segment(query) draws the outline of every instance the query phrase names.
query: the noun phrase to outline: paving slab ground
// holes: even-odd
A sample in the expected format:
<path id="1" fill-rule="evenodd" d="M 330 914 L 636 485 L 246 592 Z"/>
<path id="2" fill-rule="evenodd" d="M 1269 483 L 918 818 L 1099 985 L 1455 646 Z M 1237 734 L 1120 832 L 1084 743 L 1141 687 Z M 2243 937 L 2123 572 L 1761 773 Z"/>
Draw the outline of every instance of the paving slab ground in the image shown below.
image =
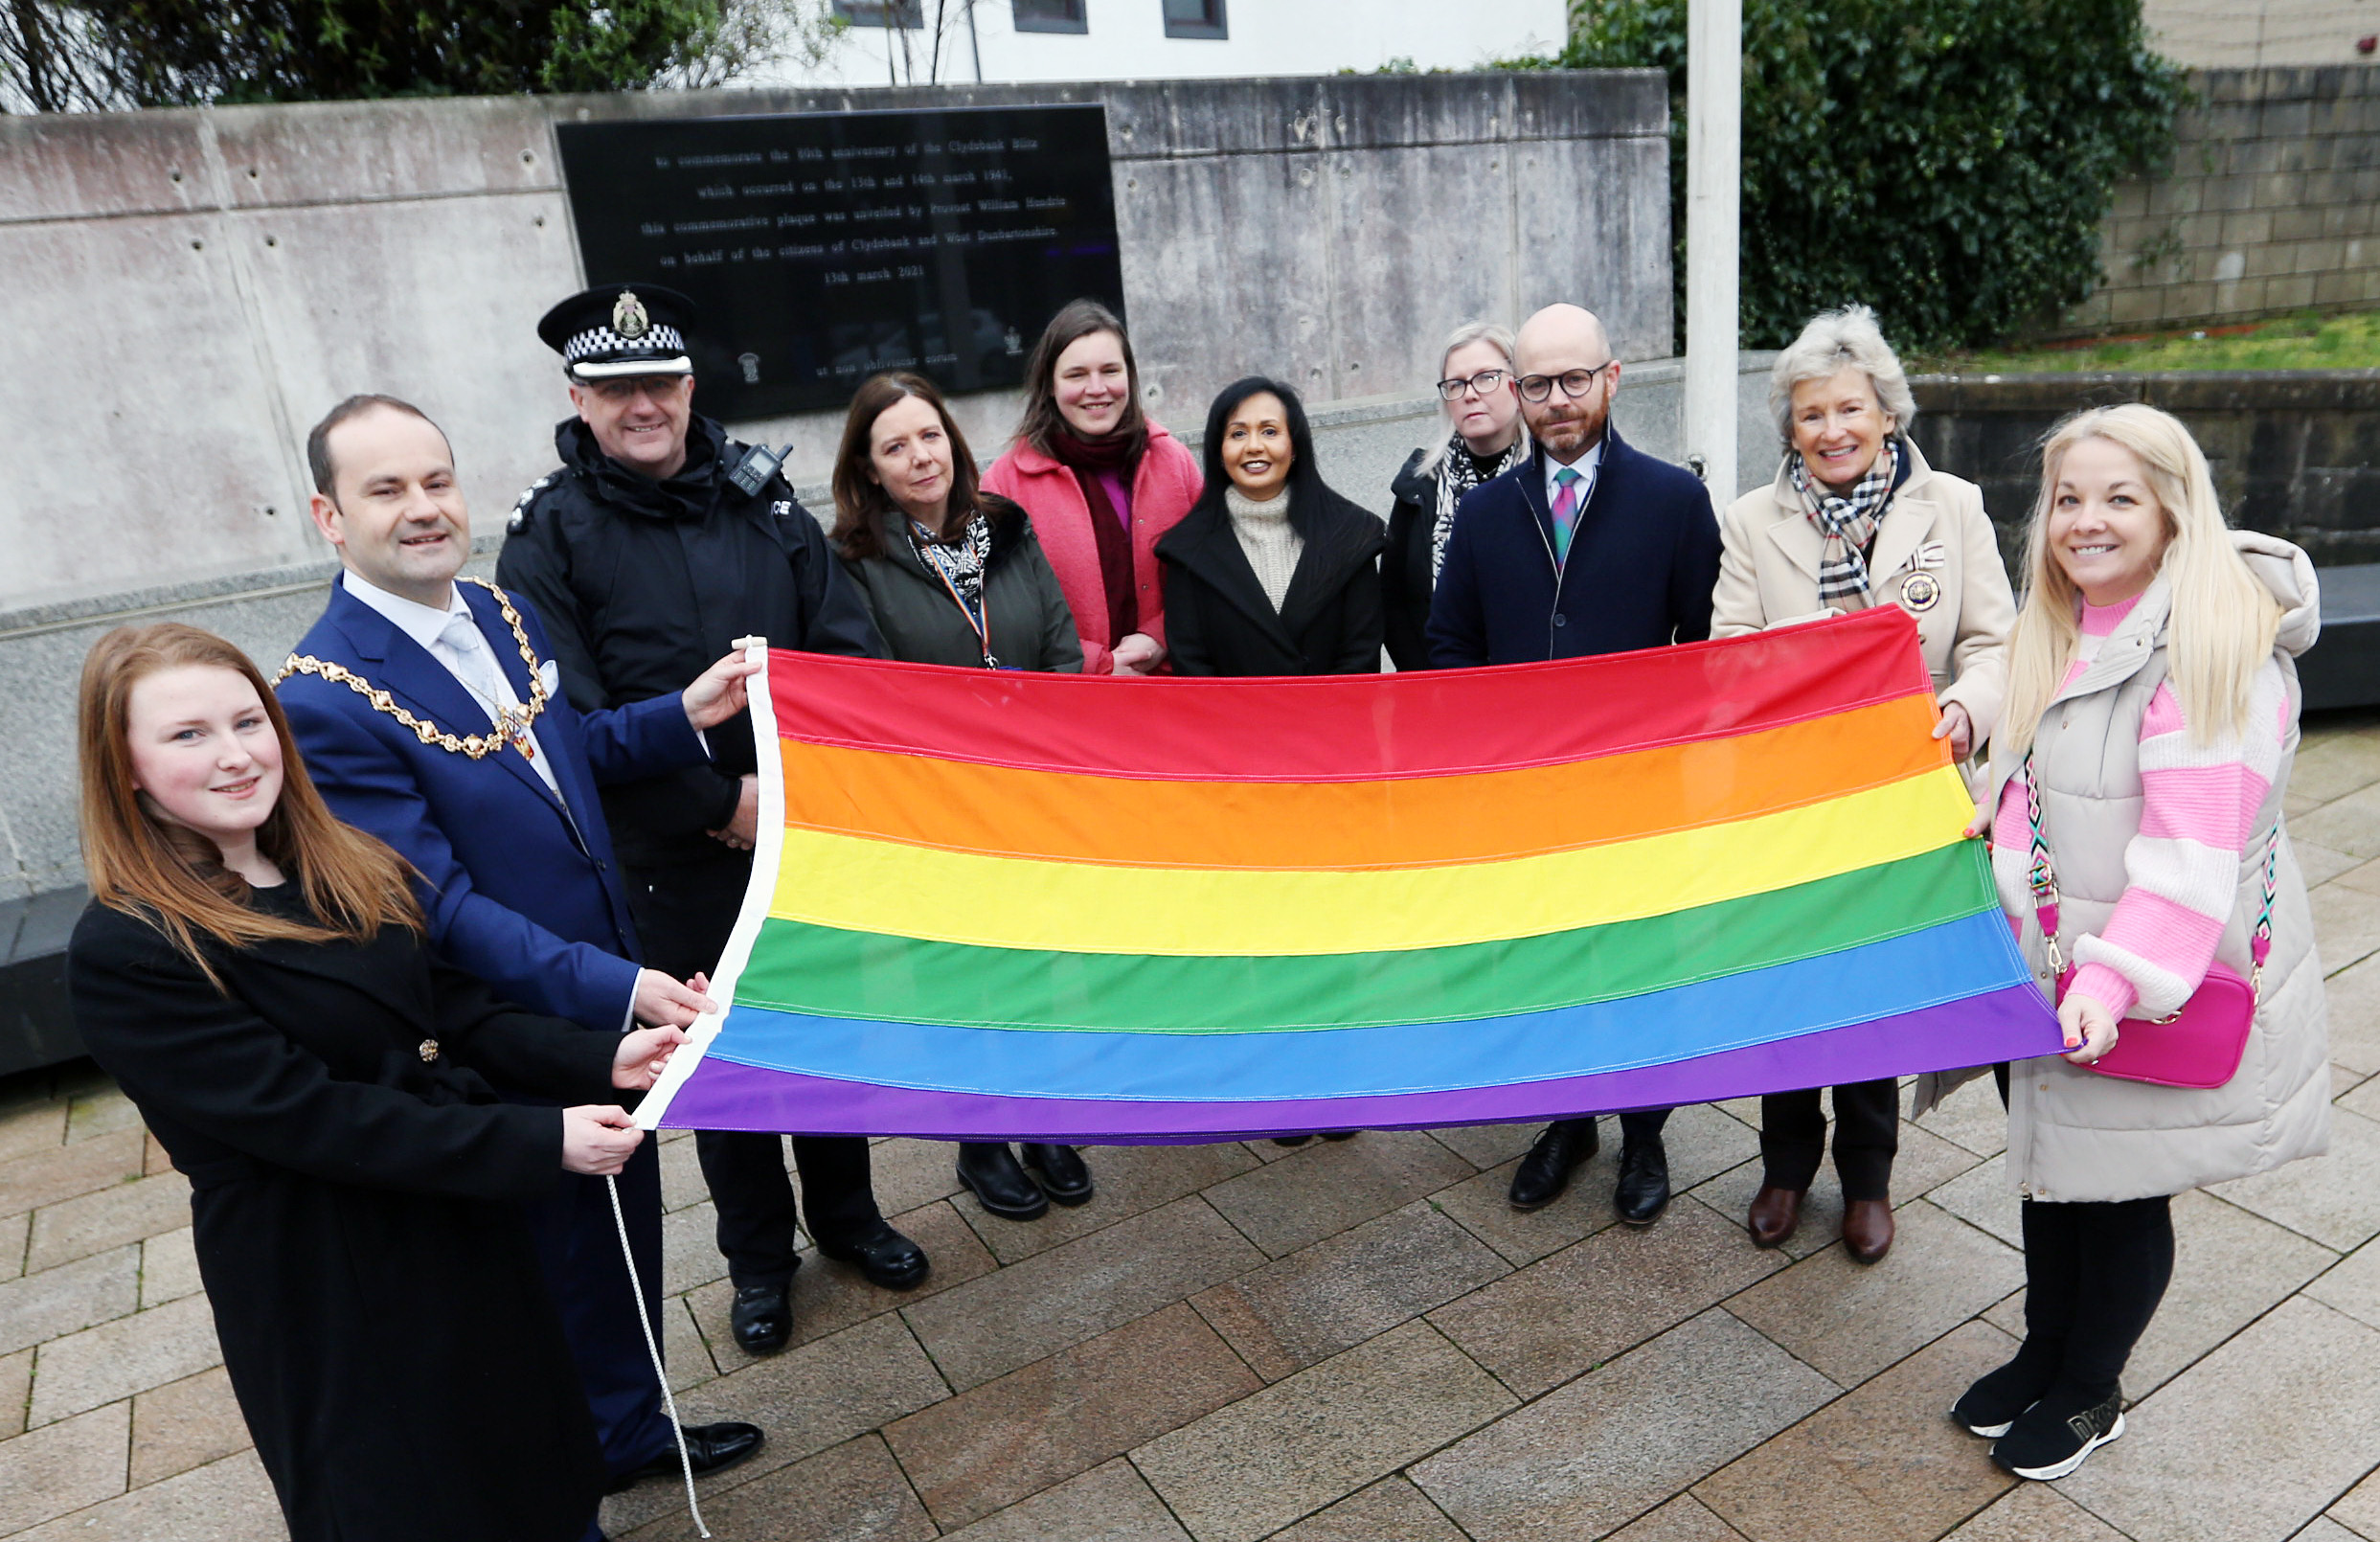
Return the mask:
<path id="1" fill-rule="evenodd" d="M 896 1296 L 808 1253 L 797 1277 L 795 1346 L 759 1361 L 734 1348 L 712 1210 L 689 1139 L 665 1136 L 667 1355 L 688 1418 L 750 1417 L 770 1435 L 760 1457 L 702 1485 L 706 1519 L 724 1542 L 2380 1542 L 2380 714 L 2316 723 L 2293 792 L 2332 1012 L 2336 1131 L 2330 1156 L 2178 1199 L 2175 1284 L 2128 1372 L 2128 1434 L 2059 1485 L 2013 1485 L 1943 1410 L 2023 1332 L 2022 1264 L 2001 1109 L 1986 1079 L 1903 1129 L 1894 1191 L 1900 1242 L 1874 1269 L 1845 1257 L 1830 1176 L 1813 1193 L 1802 1234 L 1775 1253 L 1752 1248 L 1740 1223 L 1758 1178 L 1757 1099 L 1677 1112 L 1668 1138 L 1677 1201 L 1651 1230 L 1620 1227 L 1610 1210 L 1618 1129 L 1557 1204 L 1516 1214 L 1503 1194 L 1532 1128 L 1488 1125 L 1281 1147 L 1268 1143 L 1091 1150 L 1098 1197 L 1024 1226 L 990 1217 L 958 1185 L 949 1146 L 897 1139 L 874 1147 L 880 1201 L 936 1260 L 923 1288 Z M 0 1536 L 14 1542 L 268 1542 L 284 1535 L 222 1370 L 192 1250 L 187 1192 L 122 1094 L 86 1064 L 0 1082 Z M 656 1483 L 607 1503 L 608 1533 L 645 1542 L 692 1538 L 681 1496 Z"/>

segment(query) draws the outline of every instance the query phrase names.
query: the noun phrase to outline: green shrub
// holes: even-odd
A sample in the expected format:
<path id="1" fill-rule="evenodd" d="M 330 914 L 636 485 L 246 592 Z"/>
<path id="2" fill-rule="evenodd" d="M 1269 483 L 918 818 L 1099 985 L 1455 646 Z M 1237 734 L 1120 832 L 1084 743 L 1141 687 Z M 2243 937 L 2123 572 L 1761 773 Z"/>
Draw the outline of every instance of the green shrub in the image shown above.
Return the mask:
<path id="1" fill-rule="evenodd" d="M 2169 153 L 2174 113 L 2187 95 L 2179 70 L 2148 52 L 2137 0 L 1744 0 L 1741 310 L 1745 347 L 1781 347 L 1816 311 L 1855 301 L 1868 303 L 1901 346 L 1938 349 L 1994 343 L 2086 296 L 2100 277 L 2098 229 L 2119 176 Z M 1558 60 L 1519 61 L 1520 66 L 1659 67 L 1670 77 L 1673 215 L 1684 283 L 1687 0 L 1576 0 L 1571 43 Z"/>
<path id="2" fill-rule="evenodd" d="M 824 0 L 17 0 L 0 9 L 0 111 L 14 102 L 40 110 L 422 96 L 601 91 L 716 83 L 774 56 L 815 61 L 845 26 Z"/>

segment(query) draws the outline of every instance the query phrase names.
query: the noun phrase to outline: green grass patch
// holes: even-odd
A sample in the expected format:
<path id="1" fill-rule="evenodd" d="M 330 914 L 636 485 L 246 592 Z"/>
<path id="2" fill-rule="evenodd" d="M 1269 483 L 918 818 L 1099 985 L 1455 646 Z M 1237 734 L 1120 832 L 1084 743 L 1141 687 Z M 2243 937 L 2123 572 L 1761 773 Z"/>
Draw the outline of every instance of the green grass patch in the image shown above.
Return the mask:
<path id="1" fill-rule="evenodd" d="M 1991 350 L 1943 354 L 1913 361 L 1913 373 L 1963 374 L 2013 374 L 2046 372 L 2278 371 L 2380 368 L 2380 310 L 2346 313 L 2302 312 L 2250 326 L 2094 340 L 2022 350 Z"/>

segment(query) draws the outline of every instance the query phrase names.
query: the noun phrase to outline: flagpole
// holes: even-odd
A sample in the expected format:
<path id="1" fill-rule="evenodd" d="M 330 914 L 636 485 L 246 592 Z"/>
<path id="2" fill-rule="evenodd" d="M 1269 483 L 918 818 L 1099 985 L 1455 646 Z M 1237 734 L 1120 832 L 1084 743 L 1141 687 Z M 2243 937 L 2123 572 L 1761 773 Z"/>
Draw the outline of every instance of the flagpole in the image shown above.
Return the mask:
<path id="1" fill-rule="evenodd" d="M 1685 379 L 1685 443 L 1689 463 L 1703 475 L 1715 505 L 1722 510 L 1737 495 L 1737 453 L 1742 38 L 1742 0 L 1689 0 L 1688 66 L 1687 276 L 1687 351 Z"/>

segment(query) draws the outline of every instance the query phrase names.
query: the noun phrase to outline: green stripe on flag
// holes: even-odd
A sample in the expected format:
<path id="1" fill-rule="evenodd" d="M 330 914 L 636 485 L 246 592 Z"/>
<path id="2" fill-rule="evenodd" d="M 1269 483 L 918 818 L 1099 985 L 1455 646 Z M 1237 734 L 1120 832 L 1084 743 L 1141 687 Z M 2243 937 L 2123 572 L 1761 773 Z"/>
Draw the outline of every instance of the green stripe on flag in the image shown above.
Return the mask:
<path id="1" fill-rule="evenodd" d="M 1910 858 L 1755 896 L 1651 918 L 1530 938 L 1445 948 L 1329 955 L 1226 957 L 1134 956 L 982 947 L 837 929 L 771 918 L 735 988 L 737 1002 L 817 1016 L 1024 1029 L 1180 1033 L 1275 1032 L 1495 1017 L 1616 999 L 1802 960 L 1916 931 L 1997 907 L 1981 842 L 1962 841 Z"/>

